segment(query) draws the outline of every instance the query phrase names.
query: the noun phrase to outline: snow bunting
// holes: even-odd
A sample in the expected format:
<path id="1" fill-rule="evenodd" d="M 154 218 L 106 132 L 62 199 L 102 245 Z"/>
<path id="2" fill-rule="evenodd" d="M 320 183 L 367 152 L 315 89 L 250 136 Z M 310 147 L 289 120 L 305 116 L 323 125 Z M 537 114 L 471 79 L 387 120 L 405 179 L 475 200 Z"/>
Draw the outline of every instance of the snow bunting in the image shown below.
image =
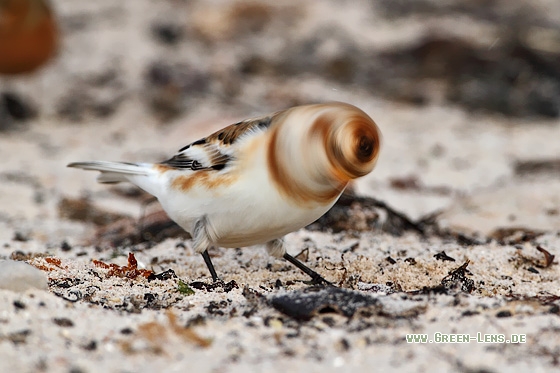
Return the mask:
<path id="1" fill-rule="evenodd" d="M 325 279 L 286 252 L 282 236 L 310 224 L 328 211 L 337 200 L 350 180 L 366 175 L 373 169 L 379 155 L 381 135 L 374 121 L 361 110 L 349 104 L 336 102 L 295 107 L 269 115 L 235 123 L 180 149 L 176 155 L 161 163 L 128 163 L 99 161 L 70 163 L 69 167 L 101 171 L 97 181 L 105 183 L 131 182 L 156 197 L 171 219 L 192 235 L 194 251 L 201 253 L 214 281 L 218 278 L 207 251 L 211 245 L 233 248 L 265 243 L 269 254 L 286 259 L 318 282 L 328 283 Z"/>

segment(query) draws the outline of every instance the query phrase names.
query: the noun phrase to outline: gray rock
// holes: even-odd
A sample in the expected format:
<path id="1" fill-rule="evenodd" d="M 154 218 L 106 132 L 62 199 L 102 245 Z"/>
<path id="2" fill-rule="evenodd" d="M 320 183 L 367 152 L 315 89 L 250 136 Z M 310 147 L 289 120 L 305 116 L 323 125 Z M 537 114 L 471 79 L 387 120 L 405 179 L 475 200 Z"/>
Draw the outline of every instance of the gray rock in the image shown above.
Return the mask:
<path id="1" fill-rule="evenodd" d="M 29 289 L 35 289 L 48 290 L 47 277 L 45 273 L 38 269 L 24 262 L 9 260 L 0 261 L 0 289 L 5 289 L 17 292 L 23 292 Z"/>

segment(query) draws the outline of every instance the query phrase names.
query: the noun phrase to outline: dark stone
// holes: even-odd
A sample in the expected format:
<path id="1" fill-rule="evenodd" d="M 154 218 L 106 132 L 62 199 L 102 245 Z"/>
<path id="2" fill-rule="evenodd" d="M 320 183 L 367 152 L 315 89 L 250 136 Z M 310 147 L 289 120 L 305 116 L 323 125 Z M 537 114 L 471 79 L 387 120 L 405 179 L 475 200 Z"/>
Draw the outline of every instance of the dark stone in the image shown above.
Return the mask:
<path id="1" fill-rule="evenodd" d="M 168 45 L 174 45 L 178 43 L 182 39 L 183 35 L 183 29 L 179 25 L 171 24 L 156 24 L 152 26 L 152 34 L 156 39 L 160 43 Z"/>
<path id="2" fill-rule="evenodd" d="M 289 316 L 299 320 L 309 320 L 314 316 L 321 313 L 337 313 L 348 317 L 352 316 L 361 309 L 367 308 L 378 305 L 378 300 L 372 297 L 359 292 L 333 287 L 327 287 L 318 286 L 292 292 L 282 295 L 270 297 L 270 302 L 272 306 L 281 312 Z"/>
<path id="3" fill-rule="evenodd" d="M 511 317 L 512 315 L 512 313 L 508 310 L 503 310 L 505 311 L 501 311 L 496 314 L 496 317 L 500 318 L 504 318 Z"/>
<path id="4" fill-rule="evenodd" d="M 61 327 L 73 327 L 74 325 L 73 321 L 67 318 L 53 318 L 53 322 L 57 325 Z"/>
<path id="5" fill-rule="evenodd" d="M 6 111 L 13 120 L 23 121 L 31 119 L 35 116 L 35 112 L 31 106 L 31 105 L 26 102 L 18 95 L 14 93 L 10 92 L 5 92 L 0 94 L 0 106 L 3 106 Z"/>

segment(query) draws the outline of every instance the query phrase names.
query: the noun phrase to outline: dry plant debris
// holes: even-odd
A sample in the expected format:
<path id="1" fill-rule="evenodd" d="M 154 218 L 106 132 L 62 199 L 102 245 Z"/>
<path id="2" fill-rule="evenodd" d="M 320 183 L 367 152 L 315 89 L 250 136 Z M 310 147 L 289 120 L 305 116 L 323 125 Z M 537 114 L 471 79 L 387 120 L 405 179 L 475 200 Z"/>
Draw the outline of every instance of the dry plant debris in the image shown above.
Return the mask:
<path id="1" fill-rule="evenodd" d="M 124 277 L 134 279 L 139 276 L 141 276 L 147 279 L 155 274 L 153 271 L 144 269 L 138 269 L 137 261 L 133 253 L 129 253 L 128 258 L 128 264 L 125 266 L 120 266 L 116 264 L 108 264 L 98 260 L 93 260 L 94 266 L 105 269 L 109 269 L 107 277 L 117 276 L 115 277 Z"/>

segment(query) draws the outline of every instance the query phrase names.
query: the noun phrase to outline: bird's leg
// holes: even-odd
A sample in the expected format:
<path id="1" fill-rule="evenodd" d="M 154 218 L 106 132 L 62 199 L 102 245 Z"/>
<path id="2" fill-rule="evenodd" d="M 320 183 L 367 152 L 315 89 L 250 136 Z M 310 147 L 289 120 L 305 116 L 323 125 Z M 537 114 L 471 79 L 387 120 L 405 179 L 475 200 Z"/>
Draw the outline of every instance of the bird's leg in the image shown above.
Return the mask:
<path id="1" fill-rule="evenodd" d="M 297 267 L 299 269 L 312 278 L 313 283 L 318 284 L 324 284 L 334 286 L 333 284 L 325 279 L 319 274 L 308 267 L 300 261 L 286 252 L 283 240 L 281 239 L 274 239 L 276 240 L 269 241 L 266 245 L 268 253 L 272 256 L 281 257 Z"/>
<path id="2" fill-rule="evenodd" d="M 332 286 L 334 286 L 333 284 L 322 277 L 322 276 L 305 265 L 300 261 L 287 253 L 283 254 L 283 258 L 294 265 L 312 278 L 313 283 L 318 284 L 324 284 Z"/>
<path id="3" fill-rule="evenodd" d="M 201 254 L 206 264 L 214 282 L 216 282 L 220 280 L 216 272 L 208 252 L 208 249 L 211 245 L 211 241 L 208 234 L 207 228 L 207 221 L 206 216 L 196 222 L 193 232 L 193 247 L 195 251 Z"/>
<path id="4" fill-rule="evenodd" d="M 220 281 L 219 280 L 219 279 L 212 262 L 207 249 L 201 254 L 206 264 L 214 282 Z"/>

